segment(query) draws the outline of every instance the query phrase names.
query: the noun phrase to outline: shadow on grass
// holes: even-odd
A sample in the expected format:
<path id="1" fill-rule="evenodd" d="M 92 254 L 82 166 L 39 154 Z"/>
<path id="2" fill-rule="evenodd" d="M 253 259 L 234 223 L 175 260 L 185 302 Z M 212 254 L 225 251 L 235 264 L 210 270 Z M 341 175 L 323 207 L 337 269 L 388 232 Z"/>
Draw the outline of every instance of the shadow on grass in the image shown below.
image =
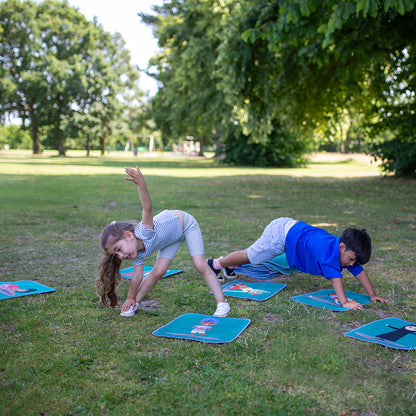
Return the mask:
<path id="1" fill-rule="evenodd" d="M 165 169 L 169 168 L 180 169 L 188 169 L 205 168 L 209 169 L 221 167 L 228 168 L 231 166 L 216 162 L 211 159 L 197 158 L 192 158 L 186 159 L 176 158 L 160 160 L 161 159 L 146 158 L 142 159 L 136 158 L 126 158 L 114 159 L 98 157 L 63 157 L 54 156 L 46 158 L 38 158 L 33 157 L 24 159 L 10 157 L 6 159 L 0 159 L 0 164 L 11 164 L 13 163 L 21 165 L 48 166 L 98 166 L 113 168 L 138 165 L 143 168 L 149 167 L 157 169 Z M 248 169 L 245 167 L 239 167 L 242 169 Z"/>
<path id="2" fill-rule="evenodd" d="M 143 168 L 162 169 L 202 169 L 200 168 L 209 169 L 230 168 L 240 170 L 255 170 L 262 169 L 268 171 L 285 169 L 289 170 L 302 169 L 302 166 L 292 168 L 280 167 L 271 167 L 251 166 L 235 165 L 227 164 L 213 158 L 195 157 L 176 157 L 172 156 L 162 157 L 145 157 L 141 158 L 140 155 L 137 157 L 107 157 L 91 156 L 87 157 L 71 156 L 61 156 L 39 157 L 34 156 L 25 158 L 15 157 L 0 158 L 0 164 L 9 164 L 13 163 L 26 165 L 63 166 L 97 166 L 113 168 L 138 165 Z M 355 162 L 353 158 L 337 160 L 320 160 L 316 161 L 312 160 L 306 165 L 316 169 L 319 165 L 326 166 L 348 166 Z"/>

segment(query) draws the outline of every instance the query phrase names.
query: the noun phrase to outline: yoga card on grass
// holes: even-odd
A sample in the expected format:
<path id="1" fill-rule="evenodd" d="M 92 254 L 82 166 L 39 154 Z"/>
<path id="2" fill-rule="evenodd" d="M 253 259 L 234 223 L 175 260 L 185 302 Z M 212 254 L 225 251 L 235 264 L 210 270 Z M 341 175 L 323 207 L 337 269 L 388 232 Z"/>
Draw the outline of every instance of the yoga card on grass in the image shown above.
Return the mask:
<path id="1" fill-rule="evenodd" d="M 273 296 L 285 287 L 287 286 L 283 283 L 269 282 L 247 282 L 240 280 L 235 280 L 222 286 L 223 291 L 224 295 L 234 297 L 247 299 L 259 301 L 263 301 L 268 299 Z"/>
<path id="2" fill-rule="evenodd" d="M 390 317 L 369 323 L 358 328 L 345 333 L 344 335 L 364 341 L 377 343 L 392 348 L 408 350 L 416 348 L 416 323 L 409 322 L 395 317 Z"/>
<path id="3" fill-rule="evenodd" d="M 153 335 L 158 336 L 185 339 L 210 343 L 225 343 L 230 342 L 237 338 L 245 329 L 251 323 L 250 319 L 242 318 L 217 317 L 192 313 L 187 313 L 176 318 L 166 325 L 154 331 Z"/>
<path id="4" fill-rule="evenodd" d="M 48 287 L 36 282 L 27 280 L 21 280 L 23 281 L 7 282 L 0 282 L 0 299 L 7 299 L 26 295 L 30 295 L 55 291 L 56 289 Z"/>
<path id="5" fill-rule="evenodd" d="M 120 270 L 120 272 L 121 276 L 126 278 L 131 279 L 133 273 L 134 267 L 135 266 L 131 266 L 131 267 Z M 182 272 L 182 270 L 167 270 L 166 274 L 162 277 L 165 277 L 173 275 Z M 145 278 L 149 273 L 152 269 L 152 267 L 150 266 L 144 266 L 144 273 L 143 278 Z"/>
<path id="6" fill-rule="evenodd" d="M 330 289 L 325 289 L 321 290 L 307 294 L 295 296 L 291 298 L 294 301 L 298 302 L 312 306 L 318 307 L 335 311 L 345 311 L 351 309 L 342 307 L 334 290 Z M 371 303 L 370 298 L 366 295 L 349 291 L 345 291 L 347 298 L 355 301 L 359 303 L 364 304 Z"/>

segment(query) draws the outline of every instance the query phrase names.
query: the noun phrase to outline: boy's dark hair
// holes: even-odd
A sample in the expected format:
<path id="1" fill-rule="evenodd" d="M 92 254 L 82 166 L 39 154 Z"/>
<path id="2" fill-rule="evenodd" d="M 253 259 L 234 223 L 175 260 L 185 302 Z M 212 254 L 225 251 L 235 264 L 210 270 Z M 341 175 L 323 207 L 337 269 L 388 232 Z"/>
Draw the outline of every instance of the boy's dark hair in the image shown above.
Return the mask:
<path id="1" fill-rule="evenodd" d="M 351 227 L 346 229 L 342 234 L 340 238 L 340 243 L 344 243 L 346 245 L 346 249 L 351 251 L 355 253 L 357 262 L 362 265 L 367 263 L 371 256 L 371 238 L 367 233 L 365 229 L 359 229 Z"/>

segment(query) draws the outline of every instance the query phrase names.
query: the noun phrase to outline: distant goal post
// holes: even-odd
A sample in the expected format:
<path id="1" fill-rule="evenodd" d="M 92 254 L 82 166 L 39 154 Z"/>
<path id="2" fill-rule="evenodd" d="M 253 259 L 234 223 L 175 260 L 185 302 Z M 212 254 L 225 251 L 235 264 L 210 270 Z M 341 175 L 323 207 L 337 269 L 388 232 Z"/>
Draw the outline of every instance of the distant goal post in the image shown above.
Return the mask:
<path id="1" fill-rule="evenodd" d="M 150 152 L 156 151 L 155 150 L 154 135 L 152 134 L 137 134 L 133 135 L 130 135 L 130 136 L 127 141 L 124 150 L 124 152 L 128 152 L 130 150 L 135 151 L 135 150 L 134 144 L 135 138 L 144 137 L 149 139 L 148 150 Z"/>

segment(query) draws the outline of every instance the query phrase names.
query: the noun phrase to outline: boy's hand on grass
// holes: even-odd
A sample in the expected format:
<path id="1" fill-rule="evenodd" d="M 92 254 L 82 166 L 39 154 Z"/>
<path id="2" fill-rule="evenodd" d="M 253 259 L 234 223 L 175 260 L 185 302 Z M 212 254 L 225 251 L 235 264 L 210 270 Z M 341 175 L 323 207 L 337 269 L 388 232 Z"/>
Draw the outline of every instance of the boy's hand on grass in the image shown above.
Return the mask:
<path id="1" fill-rule="evenodd" d="M 363 305 L 353 300 L 350 299 L 342 305 L 342 307 L 357 310 L 362 310 L 364 309 Z"/>
<path id="2" fill-rule="evenodd" d="M 383 303 L 390 303 L 390 301 L 382 297 L 374 295 L 370 297 L 371 302 L 378 302 L 376 301 Z"/>

